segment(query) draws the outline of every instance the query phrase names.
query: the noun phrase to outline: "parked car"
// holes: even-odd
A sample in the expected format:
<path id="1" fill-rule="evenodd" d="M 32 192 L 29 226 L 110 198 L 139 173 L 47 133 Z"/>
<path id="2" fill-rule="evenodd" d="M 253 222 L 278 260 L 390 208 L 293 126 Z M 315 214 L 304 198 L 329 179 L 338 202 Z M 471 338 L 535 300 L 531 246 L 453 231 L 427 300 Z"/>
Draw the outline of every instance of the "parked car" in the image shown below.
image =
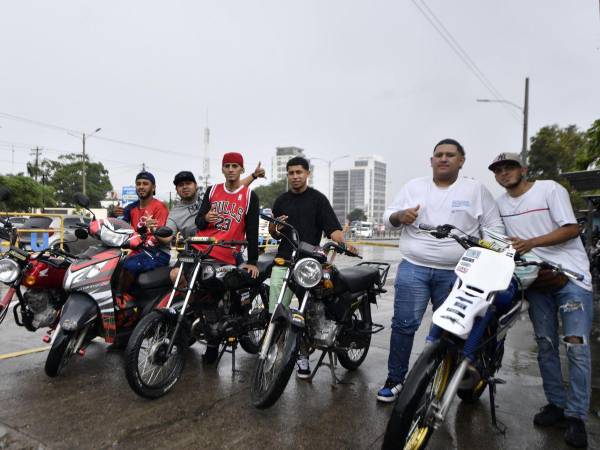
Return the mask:
<path id="1" fill-rule="evenodd" d="M 74 231 L 80 227 L 85 227 L 90 220 L 86 218 L 78 215 L 63 215 L 64 232 L 63 243 L 63 249 L 68 252 L 76 255 L 88 249 L 93 244 L 97 242 L 94 238 L 90 237 L 82 240 L 76 238 Z M 60 228 L 60 217 L 32 216 L 25 222 L 21 228 L 26 229 L 51 229 L 54 231 L 49 231 L 49 236 L 48 243 L 50 247 L 56 247 L 60 246 L 61 237 Z M 21 248 L 27 249 L 31 248 L 31 232 L 19 233 L 19 244 Z M 38 241 L 41 246 L 41 238 L 38 237 Z"/>
<path id="2" fill-rule="evenodd" d="M 22 228 L 23 226 L 29 218 L 28 216 L 13 216 L 9 217 L 11 223 L 14 228 Z"/>

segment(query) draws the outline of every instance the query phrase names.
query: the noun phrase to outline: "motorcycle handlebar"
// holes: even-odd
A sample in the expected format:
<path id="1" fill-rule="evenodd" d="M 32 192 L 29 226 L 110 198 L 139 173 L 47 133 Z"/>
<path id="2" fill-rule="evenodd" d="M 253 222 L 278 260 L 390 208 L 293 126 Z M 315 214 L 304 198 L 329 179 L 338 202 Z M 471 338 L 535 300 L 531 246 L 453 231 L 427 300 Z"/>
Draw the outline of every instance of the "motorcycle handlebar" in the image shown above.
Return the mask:
<path id="1" fill-rule="evenodd" d="M 216 245 L 227 245 L 238 246 L 236 245 L 246 246 L 249 242 L 245 240 L 219 240 L 212 237 L 198 236 L 194 236 L 184 240 L 191 243 L 197 243 L 211 245 L 209 244 Z"/>
<path id="2" fill-rule="evenodd" d="M 537 266 L 554 270 L 562 273 L 569 278 L 577 281 L 581 281 L 584 279 L 584 275 L 577 272 L 566 269 L 554 264 L 547 261 L 523 261 L 516 264 L 522 266 Z"/>
<path id="3" fill-rule="evenodd" d="M 345 244 L 341 243 L 338 243 L 334 241 L 330 241 L 323 246 L 323 250 L 327 253 L 330 249 L 334 249 L 337 253 L 344 254 L 348 256 L 355 257 L 362 259 L 362 257 L 357 253 L 351 251 L 347 248 Z"/>

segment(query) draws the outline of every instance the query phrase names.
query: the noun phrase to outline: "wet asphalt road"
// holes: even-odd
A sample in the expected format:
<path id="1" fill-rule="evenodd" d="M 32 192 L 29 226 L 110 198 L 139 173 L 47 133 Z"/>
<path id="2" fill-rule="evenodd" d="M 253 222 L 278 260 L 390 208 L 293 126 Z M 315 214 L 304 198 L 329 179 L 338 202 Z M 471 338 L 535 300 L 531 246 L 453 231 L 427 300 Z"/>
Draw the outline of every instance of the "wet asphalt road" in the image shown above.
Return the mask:
<path id="1" fill-rule="evenodd" d="M 45 351 L 0 361 L 0 448 L 96 449 L 101 448 L 177 448 L 260 448 L 361 449 L 380 448 L 391 406 L 376 402 L 375 393 L 385 379 L 390 320 L 392 312 L 394 264 L 388 279 L 389 292 L 382 297 L 373 315 L 374 321 L 386 325 L 385 330 L 373 337 L 368 357 L 360 369 L 352 373 L 338 367 L 337 374 L 346 383 L 333 388 L 328 367 L 323 367 L 311 383 L 292 378 L 279 402 L 266 411 L 255 410 L 250 404 L 249 382 L 255 357 L 238 350 L 237 365 L 240 372 L 231 374 L 231 357 L 226 355 L 218 367 L 202 365 L 203 345 L 195 344 L 189 353 L 184 375 L 171 393 L 151 402 L 135 395 L 125 380 L 121 353 L 106 352 L 106 345 L 97 339 L 88 349 L 85 357 L 74 357 L 66 371 L 54 380 L 44 374 Z M 546 403 L 537 366 L 534 340 L 528 317 L 524 315 L 509 333 L 503 367 L 498 375 L 509 383 L 498 387 L 497 410 L 498 419 L 507 429 L 504 435 L 492 427 L 487 394 L 474 406 L 455 401 L 445 423 L 434 435 L 429 449 L 565 449 L 561 430 L 533 428 L 531 420 L 534 414 Z M 41 331 L 30 333 L 16 326 L 10 314 L 0 328 L 0 354 L 44 346 Z M 600 411 L 600 325 L 597 321 L 592 341 L 592 356 L 594 360 L 592 411 Z M 400 254 L 394 248 L 362 247 L 366 259 L 397 263 Z M 590 448 L 600 448 L 600 418 L 593 412 L 588 422 Z M 423 326 L 415 339 L 412 360 L 420 353 L 431 314 L 428 310 Z M 348 257 L 338 260 L 343 265 L 354 263 Z"/>

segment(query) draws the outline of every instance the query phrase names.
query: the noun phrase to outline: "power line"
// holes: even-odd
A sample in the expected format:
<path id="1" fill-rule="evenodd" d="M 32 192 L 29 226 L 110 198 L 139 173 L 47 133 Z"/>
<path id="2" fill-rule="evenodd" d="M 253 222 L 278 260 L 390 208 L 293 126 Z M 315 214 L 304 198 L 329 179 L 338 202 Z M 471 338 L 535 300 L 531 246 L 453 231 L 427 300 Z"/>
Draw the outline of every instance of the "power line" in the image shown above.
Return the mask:
<path id="1" fill-rule="evenodd" d="M 116 139 L 103 136 L 94 136 L 94 139 L 96 139 L 118 144 L 134 147 L 150 151 L 158 152 L 163 154 L 165 153 L 185 157 L 194 157 L 194 154 L 165 149 Z M 22 122 L 63 132 L 82 134 L 84 133 L 75 129 L 71 129 L 52 124 L 15 115 L 2 112 L 0 112 L 0 116 L 8 119 Z"/>
<path id="2" fill-rule="evenodd" d="M 497 100 L 505 100 L 501 93 L 495 87 L 489 79 L 477 65 L 475 62 L 447 29 L 442 22 L 426 4 L 424 0 L 420 0 L 425 10 L 418 4 L 416 0 L 411 0 L 414 5 L 449 46 L 470 71 L 491 94 Z M 504 105 L 507 112 L 516 119 L 521 120 L 511 109 Z"/>

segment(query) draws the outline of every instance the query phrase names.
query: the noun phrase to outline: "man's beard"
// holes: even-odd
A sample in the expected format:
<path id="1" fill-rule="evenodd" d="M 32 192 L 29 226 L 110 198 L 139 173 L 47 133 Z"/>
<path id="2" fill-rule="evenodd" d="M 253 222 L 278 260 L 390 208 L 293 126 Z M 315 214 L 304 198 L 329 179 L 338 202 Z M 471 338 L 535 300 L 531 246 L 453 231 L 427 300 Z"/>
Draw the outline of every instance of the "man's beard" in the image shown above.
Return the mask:
<path id="1" fill-rule="evenodd" d="M 137 194 L 139 199 L 142 200 L 144 200 L 148 198 L 152 195 L 152 192 L 149 192 L 144 195 L 138 192 Z"/>
<path id="2" fill-rule="evenodd" d="M 504 188 L 509 189 L 513 189 L 520 185 L 523 180 L 523 175 L 519 175 L 519 177 L 516 181 L 509 183 L 505 184 L 501 184 Z"/>

